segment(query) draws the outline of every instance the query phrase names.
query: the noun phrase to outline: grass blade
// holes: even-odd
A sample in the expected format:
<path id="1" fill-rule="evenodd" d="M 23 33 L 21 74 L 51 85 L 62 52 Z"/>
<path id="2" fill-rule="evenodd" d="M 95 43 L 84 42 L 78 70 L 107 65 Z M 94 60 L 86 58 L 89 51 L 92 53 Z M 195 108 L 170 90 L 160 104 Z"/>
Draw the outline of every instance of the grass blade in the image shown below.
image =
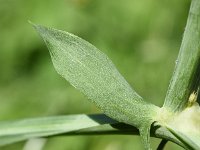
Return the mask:
<path id="1" fill-rule="evenodd" d="M 105 124 L 111 124 L 116 123 L 116 121 L 104 115 L 99 114 L 101 115 L 74 115 L 64 116 L 48 117 L 44 118 L 28 119 L 17 121 L 5 122 L 1 122 L 0 125 L 0 145 L 3 145 L 24 140 L 31 138 L 38 137 L 43 137 L 66 133 L 69 132 L 76 131 Z"/>
<path id="2" fill-rule="evenodd" d="M 122 123 L 120 123 L 110 118 L 103 114 L 97 114 L 95 115 L 78 115 L 62 116 L 50 117 L 30 119 L 26 119 L 14 121 L 0 122 L 0 146 L 2 146 L 13 143 L 33 138 L 38 138 L 43 137 L 50 138 L 59 136 L 82 135 L 107 135 L 112 134 L 121 135 L 139 135 L 139 130 L 135 127 Z M 178 144 L 184 147 L 181 142 L 166 129 L 162 127 L 160 127 L 153 123 L 151 130 L 151 136 L 168 140 Z"/>

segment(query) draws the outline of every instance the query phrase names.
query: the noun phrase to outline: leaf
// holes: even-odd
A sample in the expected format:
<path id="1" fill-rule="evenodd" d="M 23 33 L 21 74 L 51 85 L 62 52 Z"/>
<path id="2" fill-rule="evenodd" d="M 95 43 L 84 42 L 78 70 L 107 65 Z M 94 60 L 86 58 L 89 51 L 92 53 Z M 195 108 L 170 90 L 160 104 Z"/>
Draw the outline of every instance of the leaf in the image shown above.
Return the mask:
<path id="1" fill-rule="evenodd" d="M 200 135 L 198 136 L 199 135 L 194 135 L 189 133 L 185 133 L 181 132 L 170 126 L 167 126 L 167 127 L 171 133 L 175 135 L 189 150 L 199 150 L 200 148 Z"/>
<path id="2" fill-rule="evenodd" d="M 146 103 L 130 86 L 117 70 L 114 65 L 107 56 L 100 51 L 95 47 L 89 43 L 82 39 L 72 34 L 62 31 L 50 28 L 45 27 L 40 25 L 34 25 L 34 26 L 44 40 L 50 52 L 54 66 L 58 73 L 71 83 L 74 87 L 78 89 L 83 93 L 109 116 L 121 122 L 121 121 L 130 124 L 137 126 L 141 126 L 141 121 L 143 124 L 144 120 L 149 120 L 153 115 L 157 107 L 153 105 Z"/>
<path id="3" fill-rule="evenodd" d="M 135 92 L 117 70 L 114 65 L 108 57 L 91 44 L 84 40 L 72 34 L 52 28 L 48 28 L 40 25 L 34 25 L 35 28 L 39 33 L 45 42 L 50 52 L 53 63 L 55 68 L 58 73 L 68 81 L 76 88 L 80 90 L 83 93 L 102 110 L 105 114 L 114 119 L 120 122 L 123 122 L 137 127 L 141 129 L 142 133 L 143 140 L 146 146 L 149 141 L 148 139 L 149 135 L 149 129 L 151 124 L 154 120 L 153 118 L 156 114 L 158 107 L 147 103 Z"/>
<path id="4" fill-rule="evenodd" d="M 89 128 L 94 127 L 101 125 L 108 124 L 112 124 L 117 123 L 116 121 L 104 115 L 98 114 L 100 115 L 76 115 L 62 116 L 48 117 L 31 119 L 27 119 L 18 121 L 4 122 L 0 122 L 0 146 L 16 142 L 25 140 L 36 137 L 52 136 L 55 135 L 62 134 Z"/>
<path id="5" fill-rule="evenodd" d="M 175 70 L 173 75 L 171 81 L 165 100 L 164 107 L 173 112 L 180 112 L 186 107 L 190 94 L 196 91 L 197 91 L 200 81 L 200 27 L 200 1 L 198 0 L 192 0 L 191 6 L 187 23 L 183 39 L 178 57 L 176 64 Z"/>
<path id="6" fill-rule="evenodd" d="M 93 115 L 75 115 L 63 116 L 47 117 L 31 119 L 25 119 L 21 120 L 13 121 L 0 122 L 0 146 L 2 146 L 13 143 L 33 138 L 50 137 L 62 136 L 77 135 L 103 135 L 107 134 L 130 135 L 138 135 L 139 131 L 136 127 L 115 121 L 103 114 L 97 114 Z M 169 140 L 183 147 L 185 146 L 166 129 L 162 127 L 159 127 L 155 124 L 153 124 L 151 130 L 151 136 L 164 139 Z"/>

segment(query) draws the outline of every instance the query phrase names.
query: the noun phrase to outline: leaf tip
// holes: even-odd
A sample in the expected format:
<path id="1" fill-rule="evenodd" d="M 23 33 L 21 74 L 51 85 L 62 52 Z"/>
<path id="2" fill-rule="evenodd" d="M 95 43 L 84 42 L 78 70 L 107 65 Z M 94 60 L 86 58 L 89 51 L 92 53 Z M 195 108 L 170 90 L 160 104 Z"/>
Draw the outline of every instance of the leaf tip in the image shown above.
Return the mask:
<path id="1" fill-rule="evenodd" d="M 29 20 L 28 21 L 29 25 L 30 23 L 37 31 L 37 27 L 38 25 Z"/>
<path id="2" fill-rule="evenodd" d="M 50 28 L 46 27 L 42 25 L 36 24 L 30 21 L 28 21 L 38 33 L 42 38 L 43 40 L 47 39 L 47 38 L 50 34 Z"/>
<path id="3" fill-rule="evenodd" d="M 34 23 L 32 21 L 28 20 L 28 23 L 32 25 L 34 25 Z"/>

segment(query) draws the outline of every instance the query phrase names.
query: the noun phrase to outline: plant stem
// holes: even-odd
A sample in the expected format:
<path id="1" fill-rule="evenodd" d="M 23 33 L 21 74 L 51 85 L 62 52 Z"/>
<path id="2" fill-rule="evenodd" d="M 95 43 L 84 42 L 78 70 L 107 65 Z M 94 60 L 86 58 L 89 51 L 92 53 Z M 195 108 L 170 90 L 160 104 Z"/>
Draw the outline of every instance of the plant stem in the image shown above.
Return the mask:
<path id="1" fill-rule="evenodd" d="M 183 39 L 178 57 L 176 64 L 175 69 L 165 100 L 164 107 L 169 109 L 170 111 L 175 112 L 179 112 L 183 110 L 187 105 L 187 102 L 189 97 L 192 92 L 197 91 L 198 85 L 199 87 L 200 77 L 200 0 L 192 0 L 187 23 Z"/>
<path id="2" fill-rule="evenodd" d="M 59 136 L 67 136 L 74 135 L 72 136 L 85 135 L 139 135 L 139 131 L 136 127 L 122 123 L 115 123 L 113 124 L 108 124 L 102 125 L 95 127 L 84 129 L 79 130 L 70 132 L 47 136 L 45 137 L 51 138 Z M 152 124 L 151 128 L 151 132 L 150 136 L 153 137 L 162 139 L 166 141 L 170 141 L 177 144 L 182 147 L 185 148 L 186 148 L 184 144 L 179 141 L 169 130 L 156 124 Z"/>
<path id="3" fill-rule="evenodd" d="M 165 140 L 165 139 L 161 141 L 157 149 L 158 150 L 164 150 L 165 145 L 167 144 L 168 140 Z"/>

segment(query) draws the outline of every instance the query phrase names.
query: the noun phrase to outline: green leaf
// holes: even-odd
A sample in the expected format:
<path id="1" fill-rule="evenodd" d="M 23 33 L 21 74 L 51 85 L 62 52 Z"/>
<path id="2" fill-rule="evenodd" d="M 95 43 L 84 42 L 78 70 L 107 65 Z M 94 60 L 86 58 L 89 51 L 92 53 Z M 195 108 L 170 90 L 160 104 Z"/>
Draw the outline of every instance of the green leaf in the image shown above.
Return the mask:
<path id="1" fill-rule="evenodd" d="M 200 148 L 200 135 L 195 135 L 188 133 L 187 134 L 179 131 L 174 128 L 170 126 L 167 126 L 167 127 L 171 133 L 175 135 L 187 148 L 189 150 L 199 150 Z"/>
<path id="2" fill-rule="evenodd" d="M 200 1 L 198 0 L 192 0 L 191 6 L 187 23 L 183 39 L 178 58 L 176 62 L 176 66 L 175 69 L 165 100 L 164 107 L 168 109 L 173 112 L 179 112 L 183 110 L 187 105 L 188 100 L 191 93 L 197 91 L 200 81 L 200 27 Z"/>
<path id="3" fill-rule="evenodd" d="M 40 25 L 34 25 L 34 26 L 44 40 L 50 52 L 51 56 L 54 66 L 58 73 L 68 81 L 76 88 L 80 90 L 83 93 L 102 110 L 105 114 L 114 119 L 120 122 L 123 122 L 135 126 L 140 129 L 143 140 L 145 144 L 149 143 L 149 129 L 155 115 L 159 108 L 144 101 L 130 86 L 117 70 L 114 65 L 108 57 L 91 44 L 84 40 L 72 34 L 52 28 L 48 28 Z"/>
<path id="4" fill-rule="evenodd" d="M 80 135 L 94 135 L 115 134 L 122 135 L 120 134 L 127 135 L 138 135 L 139 131 L 136 127 L 115 121 L 103 114 L 98 114 L 94 115 L 79 115 L 61 116 L 49 117 L 30 119 L 25 119 L 21 120 L 13 121 L 0 122 L 0 146 L 2 146 L 13 143 L 33 138 L 48 137 L 48 138 L 53 137 L 59 136 Z M 153 123 L 151 130 L 151 136 L 164 139 L 169 140 L 180 145 L 184 147 L 181 142 L 174 137 L 169 131 L 164 128 L 160 127 Z"/>
<path id="5" fill-rule="evenodd" d="M 39 118 L 31 119 L 27 119 L 16 121 L 0 122 L 0 146 L 4 145 L 36 137 L 40 137 L 51 136 L 61 134 L 78 131 L 82 129 L 85 129 L 98 126 L 100 125 L 117 123 L 116 121 L 104 115 L 99 114 L 101 115 L 78 115 L 60 116 Z"/>

